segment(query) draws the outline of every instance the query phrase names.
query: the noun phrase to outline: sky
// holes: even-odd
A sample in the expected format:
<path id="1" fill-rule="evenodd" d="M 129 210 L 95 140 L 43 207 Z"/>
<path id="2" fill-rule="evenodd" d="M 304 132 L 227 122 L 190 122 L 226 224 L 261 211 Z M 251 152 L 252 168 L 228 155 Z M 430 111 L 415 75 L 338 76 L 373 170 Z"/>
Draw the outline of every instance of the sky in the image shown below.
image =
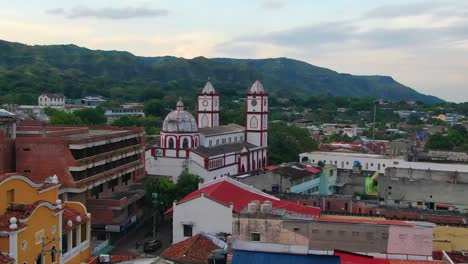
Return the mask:
<path id="1" fill-rule="evenodd" d="M 340 72 L 361 75 L 388 75 L 400 82 L 422 93 L 434 95 L 446 100 L 456 102 L 468 102 L 468 0 L 326 0 L 166 0 L 83 0 L 79 1 L 49 0 L 0 0 L 0 39 L 34 45 L 63 44 L 74 44 L 92 49 L 128 51 L 138 56 L 160 56 L 169 55 L 188 58 L 200 56 L 209 57 L 258 58 L 289 57 Z"/>

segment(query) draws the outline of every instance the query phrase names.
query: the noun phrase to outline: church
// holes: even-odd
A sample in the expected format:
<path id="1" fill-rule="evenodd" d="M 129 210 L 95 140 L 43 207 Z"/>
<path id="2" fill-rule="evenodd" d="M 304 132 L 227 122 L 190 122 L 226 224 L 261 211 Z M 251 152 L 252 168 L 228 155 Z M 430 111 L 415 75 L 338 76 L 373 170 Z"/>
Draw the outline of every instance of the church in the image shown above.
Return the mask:
<path id="1" fill-rule="evenodd" d="M 151 153 L 154 158 L 151 162 L 152 174 L 171 177 L 174 182 L 182 171 L 186 170 L 191 173 L 201 176 L 205 182 L 222 177 L 245 174 L 254 171 L 263 169 L 267 165 L 268 127 L 268 94 L 264 89 L 261 82 L 256 80 L 246 94 L 246 127 L 235 124 L 219 125 L 220 103 L 220 95 L 209 80 L 197 97 L 197 107 L 196 120 L 190 112 L 184 110 L 184 104 L 180 99 L 177 103 L 176 109 L 168 114 L 164 120 L 160 135 L 159 146 L 152 149 Z"/>

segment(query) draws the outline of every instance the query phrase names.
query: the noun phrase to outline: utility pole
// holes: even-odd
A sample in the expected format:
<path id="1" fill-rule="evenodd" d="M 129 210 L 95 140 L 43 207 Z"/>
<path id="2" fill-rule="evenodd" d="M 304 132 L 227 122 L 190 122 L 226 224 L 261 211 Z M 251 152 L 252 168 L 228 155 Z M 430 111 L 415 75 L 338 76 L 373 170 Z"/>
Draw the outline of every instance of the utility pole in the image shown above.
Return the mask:
<path id="1" fill-rule="evenodd" d="M 157 206 L 157 201 L 158 193 L 152 193 L 153 203 L 153 211 L 154 209 L 153 218 L 153 239 L 156 239 L 156 222 Z"/>
<path id="2" fill-rule="evenodd" d="M 375 132 L 376 116 L 376 108 L 377 102 L 374 102 L 374 108 L 373 119 L 373 123 L 372 140 L 372 152 L 374 153 L 375 137 Z"/>

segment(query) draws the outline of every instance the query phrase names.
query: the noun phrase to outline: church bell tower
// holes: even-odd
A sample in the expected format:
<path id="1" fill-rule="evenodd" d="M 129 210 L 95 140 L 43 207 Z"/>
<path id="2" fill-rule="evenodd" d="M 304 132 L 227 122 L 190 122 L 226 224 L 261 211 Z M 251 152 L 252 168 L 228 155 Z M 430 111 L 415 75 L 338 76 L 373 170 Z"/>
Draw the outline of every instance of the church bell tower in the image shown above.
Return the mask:
<path id="1" fill-rule="evenodd" d="M 209 80 L 208 80 L 203 89 L 197 96 L 197 120 L 198 128 L 213 127 L 219 126 L 219 114 L 220 108 L 219 104 L 220 102 L 219 100 L 220 94 L 216 92 L 213 86 Z"/>
<path id="2" fill-rule="evenodd" d="M 268 93 L 264 89 L 260 81 L 256 80 L 248 92 L 246 96 L 246 141 L 257 146 L 264 147 L 268 147 Z"/>

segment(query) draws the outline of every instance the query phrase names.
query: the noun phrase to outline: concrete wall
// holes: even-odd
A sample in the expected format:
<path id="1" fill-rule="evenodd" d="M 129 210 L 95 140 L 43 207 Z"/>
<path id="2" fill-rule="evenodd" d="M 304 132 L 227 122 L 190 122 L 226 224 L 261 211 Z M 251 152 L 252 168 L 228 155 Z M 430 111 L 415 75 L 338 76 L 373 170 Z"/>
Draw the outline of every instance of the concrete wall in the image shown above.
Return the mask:
<path id="1" fill-rule="evenodd" d="M 404 201 L 412 202 L 433 203 L 440 203 L 456 205 L 462 208 L 468 208 L 468 199 L 466 199 L 466 192 L 468 185 L 468 173 L 460 173 L 441 171 L 414 170 L 390 168 L 386 170 L 385 176 L 378 179 L 379 185 L 379 196 L 384 199 L 386 203 L 392 205 L 396 199 L 400 203 Z"/>
<path id="2" fill-rule="evenodd" d="M 173 218 L 173 244 L 177 243 L 186 239 L 183 233 L 183 224 L 189 224 L 193 226 L 193 236 L 203 231 L 209 233 L 214 234 L 222 232 L 232 234 L 232 208 L 228 206 L 222 205 L 208 198 L 202 196 L 178 205 L 174 205 Z"/>
<path id="3" fill-rule="evenodd" d="M 284 177 L 274 171 L 266 171 L 265 173 L 261 173 L 241 178 L 237 180 L 245 184 L 254 186 L 257 189 L 261 190 L 272 191 L 272 186 L 277 184 L 280 188 L 279 192 L 288 192 L 291 186 L 290 180 L 288 177 Z"/>
<path id="4" fill-rule="evenodd" d="M 433 247 L 432 245 L 433 233 L 432 228 L 419 228 L 399 226 L 390 226 L 389 233 L 388 249 L 387 252 L 391 254 L 418 255 L 423 255 L 427 256 L 432 255 L 432 251 Z"/>
<path id="5" fill-rule="evenodd" d="M 305 156 L 307 158 L 309 163 L 316 164 L 320 161 L 324 161 L 328 165 L 336 165 L 338 169 L 353 169 L 354 161 L 360 161 L 363 170 L 373 171 L 377 171 L 384 173 L 386 168 L 392 167 L 399 168 L 410 168 L 415 169 L 449 171 L 468 172 L 468 164 L 448 164 L 429 162 L 410 162 L 398 157 L 394 158 L 390 156 L 368 154 L 352 153 L 328 152 L 311 152 L 307 153 L 301 153 L 298 158 L 301 162 Z"/>

